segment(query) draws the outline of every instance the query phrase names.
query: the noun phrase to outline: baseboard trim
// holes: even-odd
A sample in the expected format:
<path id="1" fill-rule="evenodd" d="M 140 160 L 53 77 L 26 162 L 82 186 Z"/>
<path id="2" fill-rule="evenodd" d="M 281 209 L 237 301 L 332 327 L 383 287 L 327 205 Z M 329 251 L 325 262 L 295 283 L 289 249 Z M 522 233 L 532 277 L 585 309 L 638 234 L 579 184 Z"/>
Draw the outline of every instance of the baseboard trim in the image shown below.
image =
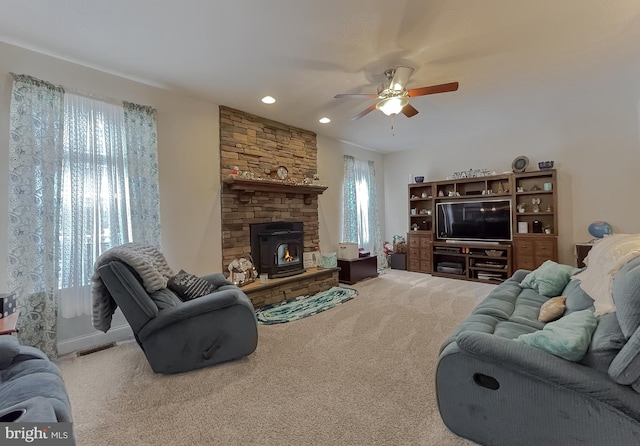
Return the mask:
<path id="1" fill-rule="evenodd" d="M 62 341 L 57 344 L 59 356 L 79 351 L 90 349 L 110 343 L 133 339 L 134 335 L 129 325 L 122 325 L 112 328 L 106 333 L 94 333 Z"/>

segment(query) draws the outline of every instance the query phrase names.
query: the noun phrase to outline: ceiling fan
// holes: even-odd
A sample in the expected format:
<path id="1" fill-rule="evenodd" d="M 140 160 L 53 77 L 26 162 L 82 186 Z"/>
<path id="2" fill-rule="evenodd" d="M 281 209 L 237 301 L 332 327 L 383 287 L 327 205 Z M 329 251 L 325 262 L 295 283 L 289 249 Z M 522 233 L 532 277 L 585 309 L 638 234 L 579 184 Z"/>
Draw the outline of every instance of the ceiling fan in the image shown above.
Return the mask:
<path id="1" fill-rule="evenodd" d="M 378 109 L 388 116 L 392 116 L 401 113 L 409 118 L 418 114 L 418 110 L 409 103 L 409 98 L 419 96 L 455 91 L 458 89 L 458 82 L 454 82 L 443 84 L 417 88 L 407 90 L 406 85 L 414 69 L 410 67 L 400 66 L 394 69 L 388 69 L 384 73 L 387 80 L 378 86 L 378 94 L 338 94 L 333 98 L 376 98 L 380 100 L 350 119 L 356 120 L 361 118 L 372 111 Z"/>

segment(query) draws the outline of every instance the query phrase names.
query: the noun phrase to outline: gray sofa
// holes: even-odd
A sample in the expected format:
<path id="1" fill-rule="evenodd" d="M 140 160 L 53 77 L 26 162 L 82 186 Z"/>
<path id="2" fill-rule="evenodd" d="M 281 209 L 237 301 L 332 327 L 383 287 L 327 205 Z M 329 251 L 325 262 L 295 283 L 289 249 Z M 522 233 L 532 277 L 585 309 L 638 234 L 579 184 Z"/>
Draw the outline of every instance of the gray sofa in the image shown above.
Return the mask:
<path id="1" fill-rule="evenodd" d="M 586 353 L 579 361 L 572 362 L 517 340 L 520 335 L 536 332 L 546 325 L 538 320 L 539 308 L 548 298 L 520 285 L 528 271 L 518 271 L 508 280 L 497 286 L 443 344 L 436 372 L 436 386 L 438 406 L 443 421 L 452 432 L 483 445 L 640 445 L 640 258 L 636 258 L 625 264 L 615 275 L 612 291 L 616 312 L 600 315 Z M 572 280 L 561 293 L 567 297 L 565 315 L 593 307 L 593 301 L 579 286 L 579 281 Z"/>
<path id="2" fill-rule="evenodd" d="M 16 337 L 3 334 L 0 338 L 0 422 L 72 422 L 70 402 L 58 367 L 49 360 L 45 354 L 36 348 L 20 345 Z"/>

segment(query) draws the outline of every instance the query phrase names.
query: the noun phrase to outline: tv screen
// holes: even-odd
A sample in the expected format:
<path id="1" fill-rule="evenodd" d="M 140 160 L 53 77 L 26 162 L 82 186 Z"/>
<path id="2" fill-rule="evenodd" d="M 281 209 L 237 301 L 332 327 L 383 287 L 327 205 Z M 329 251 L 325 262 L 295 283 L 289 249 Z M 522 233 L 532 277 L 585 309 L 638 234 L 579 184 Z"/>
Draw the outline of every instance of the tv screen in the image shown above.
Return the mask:
<path id="1" fill-rule="evenodd" d="M 436 204 L 436 235 L 440 239 L 487 241 L 510 241 L 512 237 L 511 212 L 511 200 L 499 199 L 501 200 L 471 201 L 459 201 Z"/>

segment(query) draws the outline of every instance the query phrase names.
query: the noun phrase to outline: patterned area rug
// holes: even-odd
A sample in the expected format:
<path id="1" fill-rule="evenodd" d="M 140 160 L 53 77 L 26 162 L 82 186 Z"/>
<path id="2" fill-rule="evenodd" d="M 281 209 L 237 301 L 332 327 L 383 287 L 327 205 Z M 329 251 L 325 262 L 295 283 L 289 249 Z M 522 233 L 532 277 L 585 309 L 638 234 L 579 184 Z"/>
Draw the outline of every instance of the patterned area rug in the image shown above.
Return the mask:
<path id="1" fill-rule="evenodd" d="M 357 290 L 343 287 L 334 287 L 330 289 L 316 294 L 312 296 L 303 296 L 274 304 L 268 305 L 256 310 L 256 316 L 259 323 L 266 324 L 274 324 L 283 323 L 304 318 L 335 307 L 353 298 L 358 294 Z"/>

